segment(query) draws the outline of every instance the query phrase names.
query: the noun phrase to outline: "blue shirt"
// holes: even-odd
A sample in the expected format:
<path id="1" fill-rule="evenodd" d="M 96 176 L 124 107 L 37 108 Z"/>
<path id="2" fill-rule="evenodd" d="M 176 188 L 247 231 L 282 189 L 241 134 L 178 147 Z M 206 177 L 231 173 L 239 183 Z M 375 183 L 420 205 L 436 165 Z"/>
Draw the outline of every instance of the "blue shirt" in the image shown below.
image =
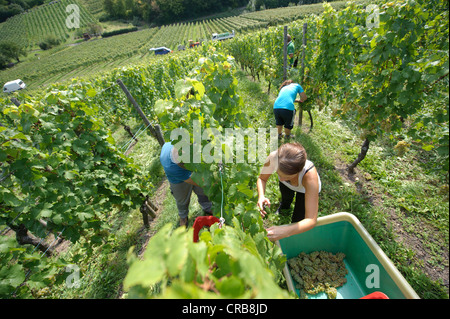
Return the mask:
<path id="1" fill-rule="evenodd" d="M 299 84 L 295 83 L 291 83 L 291 84 L 284 86 L 280 91 L 276 100 L 274 104 L 274 109 L 282 109 L 295 110 L 294 102 L 297 96 L 297 94 L 304 92 L 303 88 Z"/>
<path id="2" fill-rule="evenodd" d="M 173 150 L 174 146 L 169 142 L 167 142 L 163 145 L 160 156 L 160 161 L 164 169 L 166 175 L 170 183 L 177 184 L 181 183 L 190 178 L 192 172 L 181 167 L 176 163 L 174 161 L 172 155 Z"/>

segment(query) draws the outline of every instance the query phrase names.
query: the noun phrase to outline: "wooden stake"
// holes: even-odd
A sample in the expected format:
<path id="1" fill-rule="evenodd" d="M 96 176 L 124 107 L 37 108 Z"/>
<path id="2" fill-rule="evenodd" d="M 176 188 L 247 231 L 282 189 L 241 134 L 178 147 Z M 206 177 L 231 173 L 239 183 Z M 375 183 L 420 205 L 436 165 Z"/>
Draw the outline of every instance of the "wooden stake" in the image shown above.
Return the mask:
<path id="1" fill-rule="evenodd" d="M 306 37 L 307 27 L 307 23 L 304 23 L 303 26 L 302 48 L 302 52 L 301 71 L 301 77 L 302 85 L 304 82 L 304 77 L 305 67 L 304 63 L 306 52 L 305 52 L 307 40 Z M 300 103 L 299 102 L 298 122 L 300 127 L 302 126 L 303 114 L 303 109 Z"/>
<path id="2" fill-rule="evenodd" d="M 162 146 L 163 146 L 165 142 L 163 138 L 162 139 L 162 134 L 158 134 L 156 129 L 152 126 L 150 122 L 145 115 L 140 107 L 126 87 L 120 79 L 115 80 L 119 85 L 126 95 L 128 99 L 132 104 L 150 131 L 152 136 L 154 136 L 158 141 L 161 147 Z"/>
<path id="3" fill-rule="evenodd" d="M 283 44 L 284 42 L 283 49 L 283 80 L 284 82 L 287 78 L 287 26 L 284 26 L 284 37 Z"/>
<path id="4" fill-rule="evenodd" d="M 12 101 L 16 106 L 20 106 L 21 105 L 20 101 L 16 98 L 15 97 L 11 97 L 10 101 L 11 99 L 11 103 Z"/>
<path id="5" fill-rule="evenodd" d="M 149 204 L 150 203 L 146 202 L 145 203 L 147 209 L 147 213 L 153 217 L 151 218 L 155 218 L 156 217 L 156 213 Z"/>
<path id="6" fill-rule="evenodd" d="M 302 75 L 301 80 L 302 78 L 302 84 L 304 81 L 305 65 L 304 64 L 306 52 L 307 36 L 306 38 L 307 28 L 307 23 L 304 23 L 303 25 L 303 29 L 302 48 L 302 60 L 301 65 L 302 71 Z"/>

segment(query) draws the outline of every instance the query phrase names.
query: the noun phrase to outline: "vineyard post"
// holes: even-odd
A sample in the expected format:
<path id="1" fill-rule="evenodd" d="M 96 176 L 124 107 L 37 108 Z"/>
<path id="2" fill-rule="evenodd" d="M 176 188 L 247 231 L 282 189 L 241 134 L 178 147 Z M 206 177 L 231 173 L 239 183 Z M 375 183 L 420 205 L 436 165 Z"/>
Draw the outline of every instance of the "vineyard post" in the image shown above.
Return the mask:
<path id="1" fill-rule="evenodd" d="M 13 103 L 17 106 L 20 106 L 21 104 L 21 103 L 17 98 L 13 97 L 10 98 L 12 99 L 10 99 L 12 103 Z M 4 126 L 1 122 L 0 125 L 1 127 L 5 127 Z"/>
<path id="2" fill-rule="evenodd" d="M 155 125 L 155 127 L 152 126 L 152 125 L 147 118 L 138 104 L 120 79 L 117 79 L 116 81 L 124 92 L 129 100 L 133 105 L 136 110 L 144 122 L 146 126 L 150 129 L 151 134 L 157 139 L 160 145 L 160 146 L 164 145 L 164 139 L 163 139 L 159 125 Z"/>
<path id="3" fill-rule="evenodd" d="M 302 71 L 301 69 L 302 74 L 301 78 L 303 84 L 304 81 L 304 79 L 305 65 L 304 65 L 306 50 L 307 39 L 306 37 L 307 27 L 307 23 L 304 23 L 303 25 L 303 29 L 302 46 L 302 60 L 301 65 Z"/>
<path id="4" fill-rule="evenodd" d="M 303 86 L 304 80 L 304 75 L 305 69 L 304 60 L 305 62 L 306 48 L 307 41 L 306 37 L 307 27 L 307 23 L 304 23 L 303 26 L 302 46 L 302 53 L 301 72 L 301 82 Z M 299 105 L 298 120 L 300 128 L 302 125 L 303 114 L 303 110 L 300 102 Z"/>
<path id="5" fill-rule="evenodd" d="M 284 26 L 284 32 L 283 49 L 283 80 L 284 82 L 287 78 L 287 26 Z"/>
<path id="6" fill-rule="evenodd" d="M 20 102 L 17 98 L 13 97 L 11 97 L 10 101 L 11 99 L 11 103 L 12 101 L 16 106 L 20 106 L 21 103 Z"/>

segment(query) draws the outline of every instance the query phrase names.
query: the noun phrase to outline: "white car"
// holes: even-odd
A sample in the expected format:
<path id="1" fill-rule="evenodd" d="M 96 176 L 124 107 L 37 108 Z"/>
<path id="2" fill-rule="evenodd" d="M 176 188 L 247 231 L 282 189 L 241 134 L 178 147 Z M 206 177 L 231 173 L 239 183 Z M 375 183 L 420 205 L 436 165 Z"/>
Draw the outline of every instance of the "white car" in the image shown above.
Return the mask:
<path id="1" fill-rule="evenodd" d="M 173 52 L 172 51 L 171 49 L 164 47 L 160 47 L 156 48 L 150 48 L 149 51 L 154 51 L 155 53 L 155 55 L 163 55 L 169 53 Z"/>
<path id="2" fill-rule="evenodd" d="M 212 40 L 223 40 L 231 38 L 233 38 L 235 34 L 234 30 L 232 30 L 232 33 L 227 32 L 219 34 L 215 33 L 212 34 Z"/>
<path id="3" fill-rule="evenodd" d="M 26 85 L 22 80 L 18 79 L 16 80 L 10 81 L 4 84 L 3 91 L 5 93 L 9 93 L 26 88 Z"/>

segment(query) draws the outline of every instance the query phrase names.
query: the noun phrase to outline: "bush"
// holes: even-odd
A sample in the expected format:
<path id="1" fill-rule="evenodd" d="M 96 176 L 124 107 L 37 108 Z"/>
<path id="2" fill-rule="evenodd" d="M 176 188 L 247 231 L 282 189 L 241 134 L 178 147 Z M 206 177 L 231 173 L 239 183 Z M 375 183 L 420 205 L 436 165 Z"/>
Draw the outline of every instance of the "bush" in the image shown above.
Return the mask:
<path id="1" fill-rule="evenodd" d="M 0 52 L 0 70 L 6 68 L 10 61 L 10 59 Z"/>
<path id="2" fill-rule="evenodd" d="M 1 60 L 0 65 L 3 69 L 3 67 L 8 65 L 11 61 L 11 60 L 15 60 L 20 63 L 20 57 L 22 56 L 26 56 L 27 52 L 25 48 L 18 44 L 13 41 L 3 41 L 1 42 L 0 43 L 0 52 Z"/>
<path id="3" fill-rule="evenodd" d="M 132 27 L 128 28 L 120 29 L 108 32 L 106 32 L 102 33 L 102 37 L 104 38 L 116 35 L 132 32 L 136 31 L 139 29 L 136 27 Z"/>
<path id="4" fill-rule="evenodd" d="M 54 37 L 48 37 L 43 41 L 38 44 L 39 47 L 43 50 L 47 50 L 52 48 L 60 44 L 61 43 L 61 39 L 58 39 Z"/>

